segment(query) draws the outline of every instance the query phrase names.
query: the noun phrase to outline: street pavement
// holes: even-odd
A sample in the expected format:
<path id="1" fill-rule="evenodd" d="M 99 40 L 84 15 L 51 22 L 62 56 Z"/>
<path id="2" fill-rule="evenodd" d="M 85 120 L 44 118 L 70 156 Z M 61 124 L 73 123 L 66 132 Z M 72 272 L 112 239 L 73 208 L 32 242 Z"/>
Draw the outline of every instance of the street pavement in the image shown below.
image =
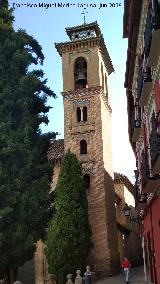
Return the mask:
<path id="1" fill-rule="evenodd" d="M 129 283 L 140 284 L 152 284 L 149 281 L 147 282 L 144 281 L 144 277 L 143 266 L 141 266 L 139 267 L 131 268 L 129 280 Z M 123 272 L 122 271 L 119 275 L 111 277 L 103 278 L 105 279 L 94 282 L 94 284 L 122 284 L 126 283 L 125 280 Z"/>

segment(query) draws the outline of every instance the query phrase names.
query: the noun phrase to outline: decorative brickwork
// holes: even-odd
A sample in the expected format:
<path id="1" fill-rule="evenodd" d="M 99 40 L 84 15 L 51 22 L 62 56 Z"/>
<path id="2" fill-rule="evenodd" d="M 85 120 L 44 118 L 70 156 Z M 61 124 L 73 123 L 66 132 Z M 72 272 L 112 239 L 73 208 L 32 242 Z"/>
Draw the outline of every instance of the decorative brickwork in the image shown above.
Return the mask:
<path id="1" fill-rule="evenodd" d="M 53 140 L 51 141 L 48 153 L 48 158 L 50 161 L 53 160 L 51 161 L 55 160 L 59 160 L 63 158 L 64 152 L 64 140 L 62 139 L 58 139 L 60 140 Z"/>
<path id="2" fill-rule="evenodd" d="M 119 268 L 119 261 L 117 235 L 117 228 L 115 206 L 114 176 L 112 166 L 112 146 L 111 123 L 111 108 L 108 101 L 108 95 L 107 76 L 114 70 L 107 50 L 105 46 L 104 41 L 97 23 L 89 24 L 71 28 L 67 28 L 67 32 L 70 38 L 71 42 L 60 43 L 55 45 L 59 53 L 62 57 L 63 77 L 63 91 L 62 93 L 64 105 L 64 153 L 68 150 L 76 154 L 77 158 L 82 162 L 83 174 L 90 174 L 90 188 L 88 191 L 89 219 L 92 230 L 92 239 L 94 247 L 91 253 L 92 264 L 95 271 L 100 271 L 109 275 L 117 272 Z M 87 65 L 87 76 L 83 73 L 84 67 L 79 65 L 76 68 L 81 68 L 76 70 L 76 79 L 74 76 L 75 72 L 75 62 L 77 62 L 77 58 L 84 58 Z M 57 178 L 58 168 L 61 165 L 55 164 L 55 180 L 53 176 L 53 190 L 55 187 L 55 182 Z M 83 77 L 86 87 L 76 89 L 75 81 L 83 84 Z M 87 118 L 85 121 L 82 114 L 83 107 L 87 107 Z M 91 36 L 87 36 L 87 38 L 83 38 L 82 33 L 88 35 L 88 29 L 91 29 Z M 85 153 L 81 147 L 81 141 L 85 141 Z M 77 109 L 79 106 L 78 113 L 82 112 L 77 119 Z M 53 157 L 51 152 L 49 156 Z"/>

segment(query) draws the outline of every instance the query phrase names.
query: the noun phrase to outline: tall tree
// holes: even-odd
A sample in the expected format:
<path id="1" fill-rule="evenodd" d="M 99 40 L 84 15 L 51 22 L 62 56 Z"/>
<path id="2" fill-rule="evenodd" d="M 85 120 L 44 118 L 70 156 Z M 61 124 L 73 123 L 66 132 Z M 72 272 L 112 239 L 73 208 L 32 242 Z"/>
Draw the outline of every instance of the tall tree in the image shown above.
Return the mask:
<path id="1" fill-rule="evenodd" d="M 40 238 L 44 238 L 45 228 L 47 223 L 51 215 L 50 209 L 52 196 L 48 194 L 52 173 L 52 165 L 48 164 L 47 153 L 50 139 L 55 137 L 56 133 L 50 133 L 42 134 L 40 128 L 41 123 L 48 124 L 48 119 L 47 114 L 50 108 L 47 104 L 47 97 L 55 97 L 55 94 L 46 85 L 47 81 L 43 79 L 44 75 L 42 70 L 36 69 L 31 71 L 31 66 L 38 65 L 42 65 L 44 58 L 41 47 L 35 39 L 23 30 L 14 31 L 13 26 L 13 11 L 9 9 L 7 0 L 0 0 L 0 273 L 3 274 L 12 268 L 16 268 L 32 257 L 35 249 L 34 243 Z"/>
<path id="2" fill-rule="evenodd" d="M 91 231 L 88 219 L 88 208 L 86 188 L 82 175 L 82 169 L 80 163 L 74 154 L 67 152 L 62 163 L 58 181 L 55 192 L 55 200 L 54 204 L 55 208 L 55 214 L 49 225 L 46 243 L 46 253 L 49 265 L 49 271 L 57 276 L 58 283 L 63 283 L 67 273 L 74 273 L 78 268 L 82 269 L 86 263 L 86 257 L 87 257 L 91 247 Z"/>

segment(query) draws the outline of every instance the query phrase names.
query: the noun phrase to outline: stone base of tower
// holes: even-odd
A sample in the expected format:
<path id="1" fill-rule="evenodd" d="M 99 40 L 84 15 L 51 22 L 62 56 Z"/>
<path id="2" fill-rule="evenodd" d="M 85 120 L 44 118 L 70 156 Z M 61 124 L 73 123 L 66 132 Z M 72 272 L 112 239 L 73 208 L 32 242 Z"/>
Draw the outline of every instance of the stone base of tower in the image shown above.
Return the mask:
<path id="1" fill-rule="evenodd" d="M 94 259 L 94 263 L 89 261 L 89 265 L 91 266 L 92 270 L 94 270 L 95 274 L 95 278 L 97 279 L 102 278 L 106 276 L 110 276 L 118 274 L 120 269 L 119 254 L 118 252 L 113 253 L 112 251 L 112 255 L 109 256 L 104 259 Z"/>
<path id="2" fill-rule="evenodd" d="M 92 181 L 91 188 L 88 194 L 89 220 L 91 225 L 92 233 L 92 238 L 93 246 L 91 262 L 90 263 L 92 268 L 96 273 L 96 277 L 100 278 L 104 276 L 109 276 L 113 275 L 118 274 L 120 267 L 120 259 L 118 250 L 117 231 L 117 225 L 115 211 L 115 198 L 114 185 L 113 180 L 109 173 L 106 172 L 103 167 L 98 166 L 96 170 L 97 175 L 93 176 Z"/>

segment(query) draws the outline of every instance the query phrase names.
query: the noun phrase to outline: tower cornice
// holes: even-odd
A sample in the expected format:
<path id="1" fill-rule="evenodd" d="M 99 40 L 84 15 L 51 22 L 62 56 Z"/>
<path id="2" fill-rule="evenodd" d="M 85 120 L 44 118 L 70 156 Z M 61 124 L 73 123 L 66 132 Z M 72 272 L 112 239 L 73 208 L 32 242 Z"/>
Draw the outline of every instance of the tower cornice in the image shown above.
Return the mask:
<path id="1" fill-rule="evenodd" d="M 69 99 L 78 98 L 78 97 L 80 98 L 84 96 L 90 96 L 97 95 L 98 92 L 99 94 L 102 90 L 102 87 L 100 86 L 94 86 L 96 87 L 86 88 L 80 89 L 68 91 L 62 92 L 61 93 L 63 97 Z"/>
<path id="2" fill-rule="evenodd" d="M 102 98 L 105 104 L 105 105 L 109 112 L 110 114 L 112 111 L 112 110 L 107 98 L 103 91 L 102 87 L 100 86 L 95 86 L 95 87 L 79 89 L 71 91 L 69 91 L 61 92 L 61 96 L 62 95 L 64 99 L 70 100 L 77 99 L 82 99 L 84 97 L 89 97 L 99 95 L 101 95 Z"/>
<path id="3" fill-rule="evenodd" d="M 114 72 L 114 68 L 113 67 L 112 62 L 105 44 L 102 34 L 96 37 L 80 39 L 81 40 L 68 41 L 59 43 L 55 43 L 55 47 L 60 55 L 61 57 L 63 53 L 77 51 L 82 51 L 83 53 L 83 50 L 90 48 L 98 47 L 102 56 L 106 68 L 109 75 L 113 72 Z"/>

